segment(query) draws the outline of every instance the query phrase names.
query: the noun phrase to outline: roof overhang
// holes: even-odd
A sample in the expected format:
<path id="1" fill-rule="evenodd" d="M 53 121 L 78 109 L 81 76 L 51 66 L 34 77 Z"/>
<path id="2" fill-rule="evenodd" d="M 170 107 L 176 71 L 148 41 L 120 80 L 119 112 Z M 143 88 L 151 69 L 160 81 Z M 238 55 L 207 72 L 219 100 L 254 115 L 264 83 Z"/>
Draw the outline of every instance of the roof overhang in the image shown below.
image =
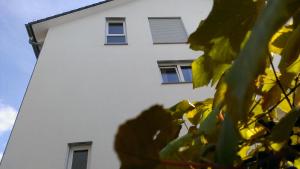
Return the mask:
<path id="1" fill-rule="evenodd" d="M 42 44 L 46 37 L 49 28 L 53 27 L 69 22 L 82 18 L 95 14 L 103 10 L 109 9 L 118 5 L 119 5 L 123 4 L 131 0 L 106 0 L 97 3 L 76 9 L 56 15 L 52 16 L 46 18 L 31 22 L 25 25 L 28 33 L 29 38 L 29 42 L 32 46 L 37 59 L 39 55 L 39 54 L 41 50 Z"/>

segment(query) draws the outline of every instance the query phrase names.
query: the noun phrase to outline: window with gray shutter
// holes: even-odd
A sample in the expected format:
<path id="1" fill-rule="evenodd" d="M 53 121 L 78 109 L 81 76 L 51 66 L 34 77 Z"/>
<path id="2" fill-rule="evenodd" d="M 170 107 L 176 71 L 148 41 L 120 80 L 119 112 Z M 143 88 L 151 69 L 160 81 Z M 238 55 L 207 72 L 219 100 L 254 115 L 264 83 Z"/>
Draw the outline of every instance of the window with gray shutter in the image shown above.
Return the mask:
<path id="1" fill-rule="evenodd" d="M 165 44 L 172 43 L 185 43 L 187 42 L 187 38 L 188 36 L 182 21 L 181 18 L 177 17 L 175 18 L 149 18 L 149 22 L 152 35 L 153 43 L 158 44 L 162 44 L 167 43 Z"/>

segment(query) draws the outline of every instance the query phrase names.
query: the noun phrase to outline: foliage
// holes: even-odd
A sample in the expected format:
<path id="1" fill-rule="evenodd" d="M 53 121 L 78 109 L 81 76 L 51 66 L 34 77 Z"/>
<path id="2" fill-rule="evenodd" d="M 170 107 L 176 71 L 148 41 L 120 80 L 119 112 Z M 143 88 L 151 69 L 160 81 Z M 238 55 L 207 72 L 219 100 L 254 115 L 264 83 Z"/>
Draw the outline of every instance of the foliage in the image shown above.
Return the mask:
<path id="1" fill-rule="evenodd" d="M 192 169 L 201 168 L 300 168 L 300 87 L 300 47 L 300 0 L 214 0 L 213 8 L 206 20 L 202 21 L 197 29 L 189 38 L 190 47 L 194 50 L 201 50 L 204 54 L 192 63 L 193 79 L 194 88 L 210 85 L 216 88 L 214 97 L 198 102 L 183 101 L 168 109 L 164 109 L 159 106 L 155 106 L 144 112 L 137 118 L 129 121 L 120 127 L 116 138 L 115 147 L 122 164 L 122 169 L 173 169 L 188 168 Z M 178 136 L 178 132 L 181 126 L 187 127 L 186 134 Z M 279 65 L 273 60 L 280 57 Z"/>

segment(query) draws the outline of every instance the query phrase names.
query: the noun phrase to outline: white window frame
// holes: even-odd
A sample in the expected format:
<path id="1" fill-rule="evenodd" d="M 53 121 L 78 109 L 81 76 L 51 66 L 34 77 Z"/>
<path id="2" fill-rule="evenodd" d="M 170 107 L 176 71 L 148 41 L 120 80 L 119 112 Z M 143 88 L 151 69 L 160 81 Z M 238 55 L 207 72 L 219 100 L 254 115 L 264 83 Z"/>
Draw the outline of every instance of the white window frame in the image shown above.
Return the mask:
<path id="1" fill-rule="evenodd" d="M 106 18 L 106 30 L 105 43 L 109 45 L 120 44 L 127 44 L 127 36 L 126 25 L 125 18 Z M 112 23 L 122 23 L 123 25 L 123 34 L 110 34 L 109 31 L 109 24 Z M 125 38 L 125 42 L 120 42 L 114 43 L 108 42 L 108 37 L 110 36 L 124 36 Z"/>
<path id="2" fill-rule="evenodd" d="M 168 82 L 170 83 L 180 83 L 181 81 L 180 72 L 179 74 L 178 66 L 176 65 L 167 65 L 163 66 L 165 65 L 160 65 L 159 67 L 161 74 L 162 83 L 167 84 L 169 83 L 167 82 L 164 82 L 163 79 L 161 69 L 167 69 L 174 68 L 175 70 L 179 81 L 177 82 Z"/>
<path id="3" fill-rule="evenodd" d="M 158 63 L 159 68 L 161 77 L 162 84 L 171 84 L 173 83 L 164 82 L 163 79 L 162 75 L 161 68 L 175 68 L 179 81 L 178 83 L 193 83 L 191 82 L 185 81 L 184 76 L 182 72 L 182 71 L 181 67 L 184 66 L 190 66 L 191 68 L 191 64 L 192 60 L 190 63 L 183 62 L 182 64 L 182 62 L 168 63 Z M 175 84 L 177 84 L 176 82 Z"/>
<path id="4" fill-rule="evenodd" d="M 69 151 L 69 153 L 67 165 L 67 169 L 72 169 L 73 156 L 75 151 L 87 150 L 88 151 L 87 164 L 87 169 L 91 168 L 90 167 L 91 153 L 91 145 L 80 145 L 76 146 L 76 145 L 74 146 L 70 146 Z"/>

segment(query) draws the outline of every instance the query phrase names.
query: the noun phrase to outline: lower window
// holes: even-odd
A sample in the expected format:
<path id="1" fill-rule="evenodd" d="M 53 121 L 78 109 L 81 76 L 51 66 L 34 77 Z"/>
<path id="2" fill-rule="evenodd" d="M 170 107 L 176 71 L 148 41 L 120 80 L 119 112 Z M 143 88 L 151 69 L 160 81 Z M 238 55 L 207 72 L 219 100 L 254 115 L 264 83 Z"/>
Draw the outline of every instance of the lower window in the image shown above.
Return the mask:
<path id="1" fill-rule="evenodd" d="M 186 82 L 188 83 L 192 82 L 192 76 L 191 61 L 180 62 L 178 61 L 170 61 L 168 62 L 164 61 L 162 62 L 158 62 L 162 78 L 162 83 L 166 84 L 171 83 L 182 83 Z"/>
<path id="2" fill-rule="evenodd" d="M 91 144 L 89 143 L 81 143 L 75 144 L 75 143 L 69 145 L 69 152 L 68 165 L 67 169 L 89 169 L 90 154 Z"/>

